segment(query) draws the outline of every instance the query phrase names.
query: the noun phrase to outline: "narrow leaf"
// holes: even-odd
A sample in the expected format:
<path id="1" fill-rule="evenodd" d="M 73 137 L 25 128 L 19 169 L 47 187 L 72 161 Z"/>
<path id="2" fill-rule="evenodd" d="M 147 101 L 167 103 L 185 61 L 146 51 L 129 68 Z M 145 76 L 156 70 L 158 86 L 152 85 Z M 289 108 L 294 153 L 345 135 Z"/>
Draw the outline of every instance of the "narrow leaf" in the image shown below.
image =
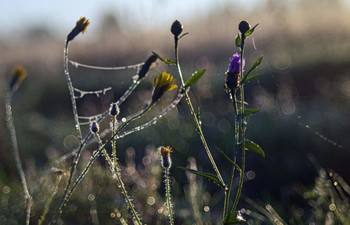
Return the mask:
<path id="1" fill-rule="evenodd" d="M 250 82 L 250 81 L 255 79 L 261 75 L 259 74 L 252 74 L 254 75 L 246 76 L 242 79 L 241 84 Z"/>
<path id="2" fill-rule="evenodd" d="M 245 141 L 245 149 L 246 149 L 259 154 L 263 156 L 264 157 L 265 157 L 265 153 L 264 152 L 258 144 L 254 143 L 254 142 L 247 139 Z M 241 147 L 243 147 L 241 142 L 239 145 Z"/>
<path id="3" fill-rule="evenodd" d="M 241 47 L 241 38 L 239 34 L 238 33 L 235 39 L 235 43 L 236 47 Z"/>
<path id="4" fill-rule="evenodd" d="M 165 63 L 169 65 L 175 65 L 176 63 L 174 61 L 166 59 L 162 57 L 158 54 L 154 52 L 152 52 L 155 56 Z"/>
<path id="5" fill-rule="evenodd" d="M 189 32 L 187 32 L 183 34 L 177 39 L 179 40 L 185 36 L 189 34 Z"/>
<path id="6" fill-rule="evenodd" d="M 181 167 L 176 167 L 189 172 L 203 177 L 208 179 L 212 181 L 216 184 L 221 187 L 225 187 L 221 183 L 217 176 L 213 174 L 209 173 L 201 172 L 187 168 Z"/>
<path id="7" fill-rule="evenodd" d="M 259 24 L 256 24 L 256 25 L 245 33 L 245 37 L 247 37 L 251 35 L 253 33 L 255 29 Z"/>
<path id="8" fill-rule="evenodd" d="M 207 70 L 203 69 L 198 71 L 197 71 L 194 73 L 192 75 L 186 82 L 184 88 L 186 89 L 196 83 L 201 77 L 205 72 Z"/>
<path id="9" fill-rule="evenodd" d="M 259 109 L 255 109 L 245 108 L 243 114 L 241 110 L 239 110 L 238 114 L 244 117 L 246 117 L 256 113 L 260 111 Z"/>
<path id="10" fill-rule="evenodd" d="M 246 77 L 259 65 L 260 65 L 263 59 L 263 56 L 259 57 L 251 67 L 248 72 L 245 76 Z"/>
<path id="11" fill-rule="evenodd" d="M 243 224 L 247 221 L 240 215 L 239 216 L 237 211 L 234 211 L 232 212 L 226 216 L 224 221 L 223 224 L 226 225 L 228 225 Z"/>
<path id="12" fill-rule="evenodd" d="M 220 153 L 226 158 L 228 162 L 229 162 L 240 171 L 241 169 L 238 165 L 225 154 L 223 150 L 222 150 L 217 147 L 216 148 L 219 152 Z"/>

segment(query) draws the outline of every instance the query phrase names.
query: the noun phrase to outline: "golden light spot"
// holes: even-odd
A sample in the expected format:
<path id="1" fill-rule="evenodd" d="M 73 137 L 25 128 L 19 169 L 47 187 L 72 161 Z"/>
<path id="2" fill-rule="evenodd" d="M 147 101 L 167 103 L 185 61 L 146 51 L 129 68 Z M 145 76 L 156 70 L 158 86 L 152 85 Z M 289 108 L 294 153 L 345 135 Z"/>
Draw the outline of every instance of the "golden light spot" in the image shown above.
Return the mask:
<path id="1" fill-rule="evenodd" d="M 205 212 L 209 212 L 210 211 L 210 207 L 209 206 L 205 206 L 204 209 Z"/>
<path id="2" fill-rule="evenodd" d="M 116 214 L 112 212 L 110 215 L 110 217 L 114 219 L 115 217 L 116 219 Z"/>

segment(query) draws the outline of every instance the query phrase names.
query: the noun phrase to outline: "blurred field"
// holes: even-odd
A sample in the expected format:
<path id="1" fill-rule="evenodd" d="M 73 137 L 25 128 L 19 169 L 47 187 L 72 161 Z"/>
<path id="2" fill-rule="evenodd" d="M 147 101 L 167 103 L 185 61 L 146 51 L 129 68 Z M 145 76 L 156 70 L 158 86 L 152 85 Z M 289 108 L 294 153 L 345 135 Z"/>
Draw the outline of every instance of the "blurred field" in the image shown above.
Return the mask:
<path id="1" fill-rule="evenodd" d="M 223 91 L 225 75 L 230 57 L 239 50 L 233 45 L 239 21 L 246 19 L 252 24 L 261 23 L 247 43 L 246 66 L 251 65 L 260 55 L 264 55 L 264 61 L 257 71 L 262 75 L 258 81 L 250 83 L 246 90 L 248 103 L 262 111 L 249 120 L 248 138 L 259 144 L 266 153 L 266 159 L 254 154 L 248 154 L 247 170 L 253 175 L 243 188 L 243 195 L 262 203 L 270 203 L 284 219 L 292 218 L 296 209 L 304 208 L 300 217 L 307 217 L 310 208 L 301 194 L 311 188 L 318 171 L 310 160 L 313 156 L 321 167 L 333 169 L 349 183 L 350 134 L 350 30 L 347 25 L 350 20 L 350 8 L 342 5 L 340 1 L 310 1 L 291 4 L 277 1 L 267 1 L 266 5 L 259 5 L 251 11 L 242 11 L 229 3 L 225 10 L 213 12 L 205 18 L 199 18 L 189 24 L 183 21 L 185 31 L 191 33 L 181 40 L 180 60 L 188 78 L 195 70 L 207 69 L 206 75 L 190 90 L 196 108 L 200 109 L 204 132 L 217 160 L 222 157 L 213 150 L 218 146 L 229 154 L 232 143 L 232 108 L 228 95 Z M 0 36 L 0 99 L 4 98 L 5 85 L 13 66 L 19 64 L 27 68 L 28 76 L 13 98 L 14 113 L 21 154 L 30 186 L 43 169 L 52 161 L 75 147 L 74 126 L 69 95 L 63 72 L 63 46 L 65 37 L 58 37 L 41 28 L 29 28 L 14 39 L 5 39 Z M 145 163 L 145 159 L 158 163 L 152 151 L 160 145 L 169 145 L 174 148 L 172 173 L 174 180 L 175 211 L 181 219 L 189 217 L 190 208 L 184 203 L 188 181 L 183 171 L 176 169 L 176 166 L 187 166 L 189 157 L 195 157 L 199 170 L 212 172 L 198 135 L 195 131 L 187 105 L 181 101 L 178 108 L 164 118 L 156 125 L 119 141 L 119 158 L 128 170 L 129 175 L 161 178 L 160 167 Z M 103 24 L 90 24 L 99 32 L 85 34 L 76 38 L 70 48 L 70 59 L 83 63 L 104 66 L 116 66 L 143 62 L 153 50 L 168 58 L 173 58 L 173 41 L 169 29 L 173 21 L 169 21 L 169 26 L 155 30 L 136 30 L 131 27 L 120 27 L 117 16 L 106 15 Z M 107 109 L 111 100 L 117 99 L 130 84 L 133 71 L 105 72 L 71 67 L 71 72 L 76 88 L 95 90 L 111 86 L 114 90 L 99 98 L 90 98 L 78 101 L 81 115 L 91 115 Z M 100 178 L 102 159 L 75 194 L 67 214 L 74 213 L 82 218 L 71 218 L 73 225 L 87 220 L 82 216 L 95 204 L 101 217 L 108 217 L 113 206 L 108 197 L 119 193 L 105 172 Z M 20 209 L 22 199 L 14 194 L 21 193 L 17 172 L 14 164 L 4 118 L 4 105 L 0 115 L 0 193 L 6 185 L 10 187 L 11 193 L 1 193 L 0 208 L 13 216 L 0 224 L 17 224 L 16 215 L 22 216 Z M 122 116 L 136 112 L 151 95 L 153 77 L 165 70 L 177 77 L 175 68 L 160 64 L 152 70 L 149 78 L 121 108 Z M 199 184 L 204 197 L 200 201 L 201 211 L 206 204 L 210 206 L 213 221 L 219 217 L 223 199 L 217 187 L 205 180 Z M 142 208 L 148 199 L 142 199 L 142 191 L 147 191 L 155 197 L 160 208 L 163 191 L 161 180 L 153 181 L 158 189 L 147 190 L 130 187 L 135 193 L 136 207 Z M 155 115 L 171 100 L 173 93 L 169 93 L 151 115 Z M 230 167 L 226 162 L 218 160 L 225 179 L 229 178 Z M 153 209 L 143 214 L 151 216 L 144 219 L 152 225 L 152 216 L 159 215 Z M 96 194 L 96 202 L 86 200 L 90 193 Z M 251 208 L 243 200 L 240 207 Z M 105 187 L 110 187 L 111 193 L 104 193 Z M 67 27 L 67 34 L 74 25 Z M 61 167 L 67 170 L 69 163 Z M 38 194 L 39 202 L 44 198 Z"/>

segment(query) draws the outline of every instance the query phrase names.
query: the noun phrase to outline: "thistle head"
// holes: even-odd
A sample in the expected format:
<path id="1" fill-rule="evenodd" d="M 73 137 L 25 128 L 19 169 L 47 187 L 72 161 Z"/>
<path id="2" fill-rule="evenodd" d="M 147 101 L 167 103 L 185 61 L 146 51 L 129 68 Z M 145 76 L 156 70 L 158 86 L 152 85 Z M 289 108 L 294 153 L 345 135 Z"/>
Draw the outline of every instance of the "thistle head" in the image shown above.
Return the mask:
<path id="1" fill-rule="evenodd" d="M 68 35 L 67 38 L 67 42 L 71 41 L 72 40 L 80 33 L 85 33 L 87 28 L 90 23 L 89 20 L 84 17 L 81 17 L 77 22 L 75 27 L 73 29 Z"/>
<path id="2" fill-rule="evenodd" d="M 183 30 L 183 26 L 181 22 L 177 20 L 175 20 L 172 25 L 171 28 L 171 33 L 176 37 L 177 37 L 181 34 Z"/>
<path id="3" fill-rule="evenodd" d="M 11 91 L 15 91 L 19 86 L 26 76 L 27 73 L 25 69 L 21 66 L 17 66 L 13 69 L 12 76 L 9 83 L 9 87 Z"/>
<path id="4" fill-rule="evenodd" d="M 169 146 L 167 147 L 162 146 L 158 148 L 158 150 L 161 155 L 161 163 L 162 167 L 166 169 L 166 168 L 170 169 L 172 163 L 171 159 L 170 154 L 172 151 L 172 150 Z"/>
<path id="5" fill-rule="evenodd" d="M 166 91 L 173 90 L 171 89 L 177 88 L 177 85 L 173 83 L 175 83 L 175 79 L 172 78 L 174 77 L 165 72 L 164 72 L 155 77 L 154 80 L 154 88 L 152 94 L 152 103 L 154 103 L 158 101 Z"/>

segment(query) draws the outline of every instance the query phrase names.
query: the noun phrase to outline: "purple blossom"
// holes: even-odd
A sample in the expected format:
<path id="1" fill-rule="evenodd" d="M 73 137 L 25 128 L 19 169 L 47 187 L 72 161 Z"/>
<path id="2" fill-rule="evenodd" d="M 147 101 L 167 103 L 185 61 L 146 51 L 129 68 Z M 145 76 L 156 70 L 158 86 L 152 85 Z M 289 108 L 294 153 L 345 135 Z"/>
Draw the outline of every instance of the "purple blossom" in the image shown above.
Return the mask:
<path id="1" fill-rule="evenodd" d="M 229 71 L 230 72 L 235 74 L 239 74 L 240 72 L 240 58 L 241 58 L 240 54 L 236 53 L 235 53 L 232 58 L 228 69 Z M 243 70 L 244 72 L 245 60 L 245 59 L 243 59 Z"/>

